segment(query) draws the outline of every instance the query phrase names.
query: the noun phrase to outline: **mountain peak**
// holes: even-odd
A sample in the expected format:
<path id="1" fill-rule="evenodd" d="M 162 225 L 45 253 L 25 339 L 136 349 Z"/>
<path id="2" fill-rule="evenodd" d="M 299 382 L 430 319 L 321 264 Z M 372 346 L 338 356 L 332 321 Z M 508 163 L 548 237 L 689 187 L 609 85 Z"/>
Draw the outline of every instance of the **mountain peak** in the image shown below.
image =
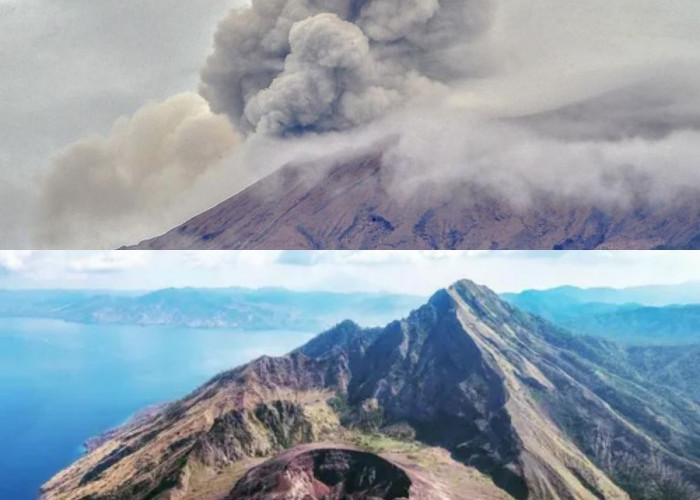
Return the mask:
<path id="1" fill-rule="evenodd" d="M 681 214 L 700 216 L 700 197 L 683 196 L 662 210 L 647 203 L 635 207 L 613 206 L 603 209 L 592 203 L 575 203 L 542 193 L 526 211 L 516 207 L 504 196 L 492 190 L 484 190 L 467 181 L 441 185 L 411 186 L 421 195 L 405 198 L 397 193 L 396 182 L 403 174 L 379 152 L 364 153 L 353 157 L 321 161 L 313 165 L 289 165 L 276 171 L 223 202 L 160 236 L 143 242 L 132 248 L 151 249 L 260 249 L 273 248 L 296 249 L 465 249 L 505 248 L 538 249 L 652 248 L 658 247 L 687 248 L 697 237 L 696 232 Z M 539 228 L 537 235 L 530 229 L 535 226 Z"/>
<path id="2" fill-rule="evenodd" d="M 470 298 L 475 298 L 482 297 L 488 294 L 496 295 L 486 286 L 480 285 L 469 279 L 465 279 L 461 279 L 450 285 L 449 289 L 456 291 L 466 300 Z"/>
<path id="3" fill-rule="evenodd" d="M 269 484 L 272 492 L 287 480 L 328 497 L 327 491 L 349 485 L 345 473 L 359 463 L 369 476 L 377 471 L 397 472 L 383 458 L 347 451 L 347 447 L 368 432 L 390 437 L 394 432 L 417 445 L 443 449 L 462 468 L 455 476 L 482 473 L 498 491 L 482 498 L 558 498 L 575 500 L 665 498 L 638 494 L 641 488 L 685 487 L 686 493 L 671 496 L 680 500 L 699 498 L 695 486 L 700 484 L 700 454 L 696 437 L 700 424 L 698 406 L 667 393 L 655 393 L 616 371 L 620 358 L 604 358 L 590 346 L 563 339 L 555 326 L 503 303 L 494 292 L 467 279 L 434 293 L 427 304 L 383 328 L 365 329 L 350 321 L 340 323 L 286 357 L 260 359 L 218 377 L 154 417 L 114 432 L 109 440 L 45 485 L 44 500 L 98 500 L 162 498 L 162 492 L 178 488 L 182 498 L 231 498 L 230 493 Z M 442 496 L 410 488 L 410 500 L 459 499 L 467 490 L 455 484 Z M 394 474 L 381 472 L 386 481 L 364 485 L 356 491 L 379 498 L 397 498 L 376 493 L 399 482 Z M 240 479 L 251 458 L 275 458 L 252 470 Z M 233 497 L 263 500 L 293 497 L 258 494 Z M 408 476 L 422 467 L 420 462 L 406 456 Z M 217 495 L 196 495 L 198 486 L 218 487 Z M 287 455 L 284 450 L 311 443 L 323 445 L 318 449 L 298 448 Z M 339 471 L 338 476 L 316 475 L 317 468 Z M 329 450 L 329 442 L 337 442 L 345 451 Z M 440 483 L 426 476 L 427 485 Z"/>
<path id="4" fill-rule="evenodd" d="M 502 300 L 496 293 L 486 286 L 480 285 L 468 279 L 462 279 L 451 285 L 447 290 L 451 297 L 458 297 L 462 302 L 462 306 L 468 308 L 478 316 L 483 319 L 488 318 L 495 319 L 500 317 L 502 320 L 514 312 L 513 308 L 507 303 Z"/>
<path id="5" fill-rule="evenodd" d="M 471 280 L 465 278 L 457 281 L 450 286 L 449 289 L 456 291 L 466 300 L 470 298 L 479 299 L 489 298 L 489 300 L 494 300 L 492 299 L 500 300 L 495 292 L 486 286 L 478 284 Z"/>
<path id="6" fill-rule="evenodd" d="M 294 352 L 299 352 L 313 358 L 318 358 L 325 357 L 332 354 L 344 351 L 357 342 L 366 343 L 373 341 L 376 335 L 381 329 L 376 328 L 372 329 L 364 329 L 352 320 L 345 320 L 340 323 L 315 337 Z"/>

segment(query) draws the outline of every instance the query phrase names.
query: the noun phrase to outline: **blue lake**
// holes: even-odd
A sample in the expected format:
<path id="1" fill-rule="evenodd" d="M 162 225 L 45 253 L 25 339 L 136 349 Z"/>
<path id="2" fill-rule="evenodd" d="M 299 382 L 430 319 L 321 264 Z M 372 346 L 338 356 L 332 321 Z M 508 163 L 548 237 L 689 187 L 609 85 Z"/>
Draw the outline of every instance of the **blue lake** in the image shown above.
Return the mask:
<path id="1" fill-rule="evenodd" d="M 217 373 L 265 354 L 277 355 L 286 353 L 312 337 L 312 332 L 206 330 L 175 327 L 157 327 L 80 325 L 46 320 L 0 319 L 0 483 L 0 499 L 31 500 L 36 498 L 40 485 L 82 454 L 82 444 L 87 438 L 120 424 L 136 411 L 146 406 L 182 397 Z"/>

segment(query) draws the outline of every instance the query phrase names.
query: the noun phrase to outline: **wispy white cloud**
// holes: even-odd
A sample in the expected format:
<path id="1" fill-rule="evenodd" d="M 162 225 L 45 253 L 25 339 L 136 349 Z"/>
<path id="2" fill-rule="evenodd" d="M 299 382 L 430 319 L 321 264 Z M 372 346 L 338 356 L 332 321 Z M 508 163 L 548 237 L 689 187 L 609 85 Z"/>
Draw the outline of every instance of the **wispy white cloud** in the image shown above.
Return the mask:
<path id="1" fill-rule="evenodd" d="M 32 255 L 32 251 L 0 251 L 0 267 L 1 267 L 9 271 L 23 271 Z"/>
<path id="2" fill-rule="evenodd" d="M 558 252 L 419 252 L 415 251 L 397 252 L 279 252 L 273 251 L 219 252 L 158 251 L 154 252 L 29 252 L 0 252 L 0 267 L 6 270 L 0 277 L 0 287 L 45 288 L 77 288 L 152 289 L 172 287 L 283 287 L 300 290 L 390 292 L 426 295 L 459 279 L 468 278 L 501 292 L 535 288 L 549 288 L 564 285 L 587 287 L 609 286 L 620 287 L 700 281 L 700 252 L 655 252 L 633 251 L 590 252 L 582 251 Z"/>
<path id="3" fill-rule="evenodd" d="M 263 251 L 246 251 L 242 252 L 222 251 L 184 251 L 180 254 L 185 262 L 187 264 L 195 268 L 199 268 L 211 270 L 232 266 L 244 266 L 261 267 L 270 266 L 280 261 L 284 252 L 271 250 Z"/>
<path id="4" fill-rule="evenodd" d="M 135 252 L 97 252 L 75 258 L 70 258 L 70 253 L 66 263 L 69 271 L 77 273 L 111 273 L 129 271 L 138 268 L 143 268 L 147 266 L 154 254 L 149 252 L 133 251 Z"/>
<path id="5" fill-rule="evenodd" d="M 150 266 L 155 253 L 149 252 L 81 251 L 66 252 L 54 251 L 0 251 L 0 269 L 7 271 L 0 282 L 0 286 L 30 288 L 93 288 L 93 282 L 97 283 L 101 280 L 100 287 L 109 288 L 120 288 L 125 278 L 132 273 L 137 276 Z"/>
<path id="6" fill-rule="evenodd" d="M 370 266 L 395 265 L 444 260 L 453 260 L 488 256 L 491 252 L 483 250 L 427 251 L 377 250 L 347 251 L 329 251 L 285 251 L 280 254 L 277 263 L 287 265 L 298 265 L 307 266 L 324 264 L 329 265 L 351 265 Z"/>

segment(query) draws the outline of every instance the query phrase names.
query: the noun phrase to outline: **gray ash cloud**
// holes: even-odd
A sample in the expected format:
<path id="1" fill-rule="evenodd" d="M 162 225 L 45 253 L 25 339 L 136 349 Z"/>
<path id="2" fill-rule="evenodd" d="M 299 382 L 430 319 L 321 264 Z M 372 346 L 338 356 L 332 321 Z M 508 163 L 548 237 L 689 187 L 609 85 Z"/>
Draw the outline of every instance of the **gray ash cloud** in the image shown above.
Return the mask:
<path id="1" fill-rule="evenodd" d="M 214 51 L 201 72 L 202 80 L 201 92 L 216 112 L 224 113 L 243 130 L 283 135 L 342 130 L 371 122 L 420 93 L 464 76 L 470 69 L 469 61 L 456 62 L 451 58 L 459 47 L 488 28 L 494 3 L 485 0 L 257 0 L 248 8 L 236 9 L 219 25 Z"/>

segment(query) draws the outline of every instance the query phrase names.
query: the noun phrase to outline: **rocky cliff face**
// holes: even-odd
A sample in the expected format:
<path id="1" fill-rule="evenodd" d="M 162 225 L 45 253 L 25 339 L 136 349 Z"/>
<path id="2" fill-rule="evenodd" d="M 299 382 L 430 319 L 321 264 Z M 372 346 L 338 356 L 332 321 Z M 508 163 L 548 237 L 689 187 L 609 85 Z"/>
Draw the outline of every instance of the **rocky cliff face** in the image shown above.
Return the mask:
<path id="1" fill-rule="evenodd" d="M 111 434 L 106 442 L 45 484 L 44 499 L 245 499 L 422 498 L 459 500 L 463 498 L 572 499 L 696 499 L 700 481 L 700 407 L 691 400 L 657 391 L 630 377 L 604 344 L 589 344 L 506 304 L 488 289 L 464 280 L 435 294 L 425 306 L 381 329 L 364 330 L 351 322 L 342 323 L 284 358 L 263 358 L 217 377 L 197 391 L 142 422 Z M 399 452 L 350 447 L 346 443 L 367 444 L 366 435 L 375 440 L 397 440 L 415 447 Z"/>
<path id="2" fill-rule="evenodd" d="M 696 248 L 700 243 L 697 223 L 700 219 L 700 203 L 697 191 L 678 198 L 675 203 L 654 204 L 639 200 L 628 206 L 601 206 L 577 199 L 540 194 L 530 207 L 516 208 L 508 200 L 471 185 L 455 182 L 448 185 L 425 183 L 410 196 L 397 194 L 394 189 L 396 173 L 382 163 L 381 155 L 376 154 L 342 162 L 327 171 L 317 165 L 285 167 L 224 202 L 163 235 L 141 243 L 135 248 L 150 249 L 452 249 L 460 248 L 479 249 L 515 248 L 519 249 L 672 248 Z"/>

